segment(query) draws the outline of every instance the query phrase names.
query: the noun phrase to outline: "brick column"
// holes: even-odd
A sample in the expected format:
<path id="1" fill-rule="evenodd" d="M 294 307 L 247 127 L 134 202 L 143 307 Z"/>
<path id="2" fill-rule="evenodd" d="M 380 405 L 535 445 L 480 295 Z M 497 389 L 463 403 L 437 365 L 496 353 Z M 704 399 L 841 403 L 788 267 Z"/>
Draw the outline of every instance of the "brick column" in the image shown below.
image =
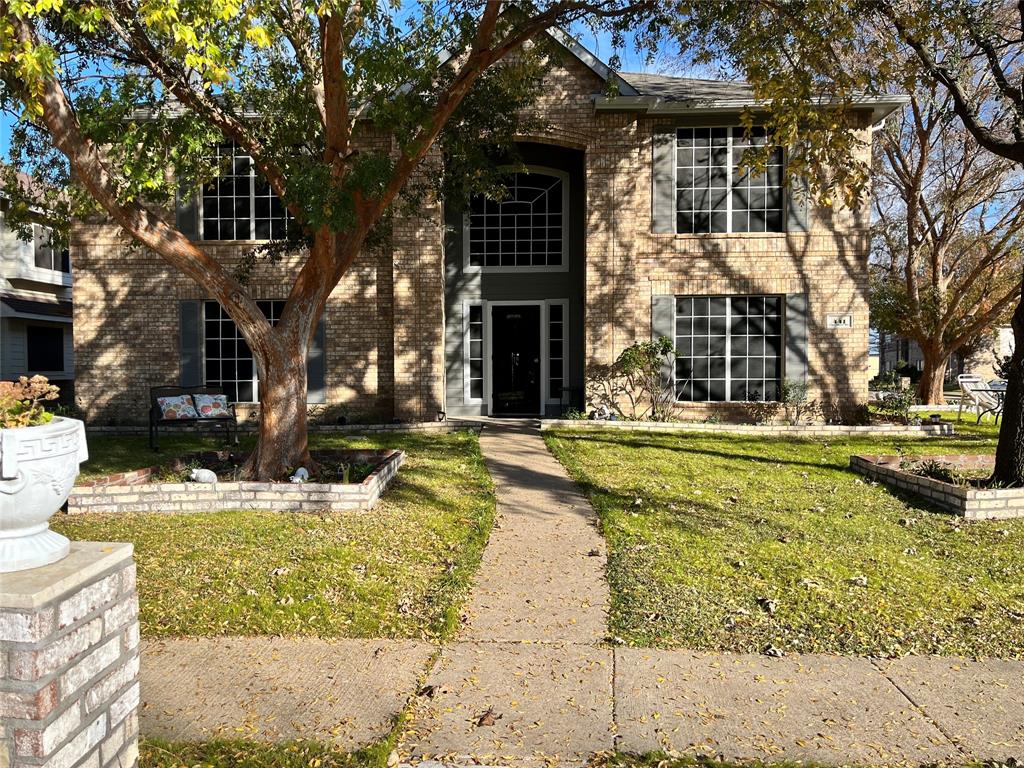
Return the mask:
<path id="1" fill-rule="evenodd" d="M 397 417 L 407 421 L 431 421 L 444 406 L 444 277 L 443 226 L 441 205 L 436 199 L 424 200 L 416 215 L 396 217 L 393 232 L 394 408 Z"/>
<path id="2" fill-rule="evenodd" d="M 0 767 L 97 768 L 134 766 L 138 763 L 139 645 L 138 606 L 131 544 L 72 542 L 69 557 L 48 566 L 0 576 Z"/>

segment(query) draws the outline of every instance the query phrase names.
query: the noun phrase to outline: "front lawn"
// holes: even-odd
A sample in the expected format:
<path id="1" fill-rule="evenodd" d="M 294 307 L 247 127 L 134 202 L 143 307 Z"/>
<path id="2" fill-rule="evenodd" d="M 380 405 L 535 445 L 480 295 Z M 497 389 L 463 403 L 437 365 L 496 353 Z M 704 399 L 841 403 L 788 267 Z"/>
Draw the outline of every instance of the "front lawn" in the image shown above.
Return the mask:
<path id="1" fill-rule="evenodd" d="M 599 514 L 609 545 L 608 575 L 613 594 L 609 633 L 627 643 L 711 650 L 762 652 L 772 647 L 789 652 L 825 652 L 868 655 L 916 653 L 1021 656 L 1024 650 L 1024 521 L 968 523 L 891 492 L 847 470 L 851 453 L 993 453 L 995 429 L 983 425 L 955 438 L 809 441 L 722 434 L 561 430 L 545 433 L 548 446 L 589 494 Z"/>
<path id="2" fill-rule="evenodd" d="M 229 511 L 212 513 L 56 516 L 51 526 L 73 539 L 127 541 L 135 543 L 140 599 L 140 619 L 144 636 L 283 635 L 420 638 L 442 637 L 453 629 L 493 521 L 494 495 L 475 434 L 394 435 L 356 439 L 321 434 L 311 439 L 317 448 L 401 448 L 408 457 L 393 486 L 371 512 L 327 514 Z M 144 438 L 103 436 L 90 439 L 91 460 L 84 470 L 97 474 L 134 469 L 153 463 Z M 211 441 L 179 437 L 172 446 L 179 453 L 206 447 Z M 161 455 L 171 455 L 172 442 Z"/>

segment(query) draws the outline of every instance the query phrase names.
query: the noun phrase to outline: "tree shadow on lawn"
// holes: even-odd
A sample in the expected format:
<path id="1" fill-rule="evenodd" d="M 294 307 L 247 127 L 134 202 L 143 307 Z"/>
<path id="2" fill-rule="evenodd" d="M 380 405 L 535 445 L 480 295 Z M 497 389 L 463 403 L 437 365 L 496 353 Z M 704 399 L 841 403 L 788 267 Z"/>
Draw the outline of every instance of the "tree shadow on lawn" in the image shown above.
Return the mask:
<path id="1" fill-rule="evenodd" d="M 791 493 L 807 501 L 807 505 L 783 504 L 785 513 L 797 516 L 798 524 L 788 525 L 779 521 L 778 506 L 733 507 L 729 493 L 731 486 L 723 485 L 717 488 L 726 498 L 719 502 L 663 493 L 646 485 L 630 484 L 614 489 L 591 480 L 588 476 L 576 473 L 576 483 L 601 512 L 620 510 L 625 513 L 657 515 L 683 533 L 698 535 L 739 525 L 747 528 L 763 541 L 807 539 L 808 533 L 801 523 L 811 516 L 820 515 L 825 522 L 840 512 L 830 506 L 827 489 L 792 489 Z M 762 472 L 761 466 L 803 468 L 820 476 L 840 472 L 843 480 L 861 481 L 866 488 L 875 488 L 900 502 L 904 509 L 878 513 L 896 524 L 900 515 L 915 511 L 942 516 L 952 524 L 957 521 L 957 516 L 933 503 L 930 499 L 867 479 L 849 468 L 848 459 L 822 463 L 780 456 L 767 456 L 742 452 L 742 446 L 764 448 L 766 438 L 700 438 L 741 445 L 741 451 L 712 450 L 696 445 L 680 445 L 667 435 L 660 439 L 649 435 L 628 437 L 575 433 L 566 441 L 587 443 L 615 450 L 639 450 L 650 449 L 678 454 L 683 462 L 688 457 L 720 459 L 729 464 L 720 468 L 732 472 L 730 477 L 737 478 L 735 471 L 747 462 L 758 467 L 745 474 Z M 950 452 L 951 446 L 941 438 L 926 438 L 912 444 L 923 452 Z M 877 451 L 880 446 L 828 442 L 831 448 L 848 447 L 840 456 Z M 783 444 L 795 448 L 821 446 L 822 440 L 787 439 Z M 881 446 L 885 451 L 896 452 L 896 447 Z M 818 513 L 815 503 L 819 498 L 822 509 Z M 700 486 L 700 480 L 696 478 L 691 483 Z"/>

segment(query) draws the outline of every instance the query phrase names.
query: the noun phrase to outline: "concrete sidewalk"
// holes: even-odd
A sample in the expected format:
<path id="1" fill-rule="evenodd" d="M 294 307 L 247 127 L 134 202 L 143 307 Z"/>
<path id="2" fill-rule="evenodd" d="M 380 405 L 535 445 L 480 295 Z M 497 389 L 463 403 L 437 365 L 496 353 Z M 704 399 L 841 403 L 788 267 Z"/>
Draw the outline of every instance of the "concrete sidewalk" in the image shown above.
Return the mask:
<path id="1" fill-rule="evenodd" d="M 390 734 L 394 716 L 412 703 L 400 750 L 403 761 L 495 765 L 583 764 L 595 752 L 614 749 L 638 753 L 661 750 L 733 760 L 812 761 L 829 764 L 869 764 L 959 762 L 1024 756 L 1024 662 L 927 657 L 885 661 L 835 656 L 769 657 L 606 647 L 607 585 L 604 578 L 605 551 L 592 509 L 547 451 L 537 431 L 526 426 L 486 428 L 480 441 L 497 488 L 498 514 L 468 608 L 469 619 L 458 639 L 440 649 L 428 643 L 380 640 L 325 641 L 242 638 L 148 642 L 143 649 L 142 733 L 182 740 L 221 738 L 334 740 L 353 750 Z"/>

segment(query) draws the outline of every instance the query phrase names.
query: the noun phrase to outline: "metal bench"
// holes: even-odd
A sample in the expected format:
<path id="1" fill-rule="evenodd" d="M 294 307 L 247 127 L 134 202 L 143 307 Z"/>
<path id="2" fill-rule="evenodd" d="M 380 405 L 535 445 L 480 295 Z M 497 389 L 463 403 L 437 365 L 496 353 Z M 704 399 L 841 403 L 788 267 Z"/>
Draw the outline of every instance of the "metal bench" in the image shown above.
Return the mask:
<path id="1" fill-rule="evenodd" d="M 224 427 L 228 443 L 237 442 L 237 420 L 234 403 L 229 403 L 227 407 L 231 416 L 178 419 L 164 419 L 157 398 L 188 395 L 191 399 L 195 394 L 224 395 L 223 389 L 214 387 L 159 386 L 150 388 L 149 435 L 149 442 L 151 450 L 158 451 L 158 435 L 161 427 L 178 426 L 201 426 Z"/>

